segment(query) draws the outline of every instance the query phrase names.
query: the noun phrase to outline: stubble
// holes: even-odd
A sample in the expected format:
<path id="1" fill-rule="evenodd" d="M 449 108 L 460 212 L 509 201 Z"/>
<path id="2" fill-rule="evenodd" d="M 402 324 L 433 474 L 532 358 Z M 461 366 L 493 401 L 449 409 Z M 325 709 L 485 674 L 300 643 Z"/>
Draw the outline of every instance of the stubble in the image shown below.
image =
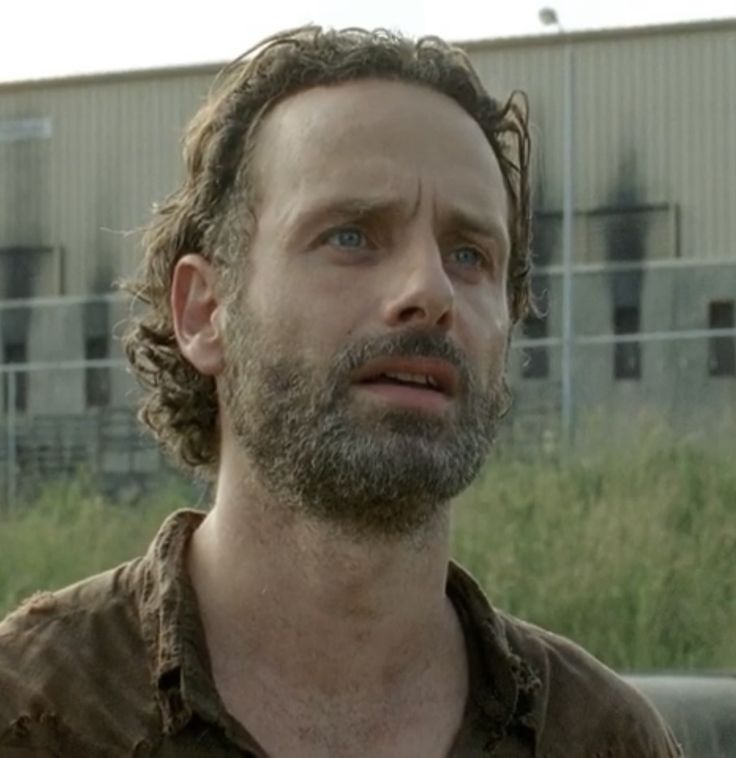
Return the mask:
<path id="1" fill-rule="evenodd" d="M 415 330 L 347 343 L 324 367 L 285 350 L 252 313 L 243 314 L 241 303 L 236 318 L 229 319 L 226 334 L 226 368 L 221 382 L 222 402 L 239 443 L 251 461 L 257 476 L 278 502 L 354 536 L 398 537 L 416 534 L 433 522 L 451 499 L 468 486 L 480 470 L 493 443 L 498 422 L 505 408 L 506 394 L 502 370 L 482 379 L 474 376 L 463 353 L 443 333 Z M 452 364 L 460 375 L 459 390 L 448 413 L 441 415 L 357 401 L 350 376 L 370 359 L 390 356 L 439 358 Z"/>

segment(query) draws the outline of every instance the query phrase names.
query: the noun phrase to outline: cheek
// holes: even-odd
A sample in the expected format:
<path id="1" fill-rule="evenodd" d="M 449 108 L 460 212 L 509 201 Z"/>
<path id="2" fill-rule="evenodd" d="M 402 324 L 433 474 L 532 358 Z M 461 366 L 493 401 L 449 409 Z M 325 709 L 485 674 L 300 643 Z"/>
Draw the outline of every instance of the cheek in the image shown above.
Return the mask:
<path id="1" fill-rule="evenodd" d="M 505 299 L 501 297 L 478 293 L 478 296 L 467 301 L 461 306 L 458 314 L 459 338 L 467 351 L 469 358 L 481 376 L 486 376 L 490 373 L 499 374 L 504 370 L 510 321 Z"/>
<path id="2" fill-rule="evenodd" d="M 368 322 L 371 305 L 366 302 L 370 287 L 356 285 L 356 277 L 345 269 L 315 271 L 296 264 L 287 271 L 262 271 L 262 276 L 251 283 L 249 297 L 258 317 L 285 351 L 294 350 L 307 359 L 333 355 L 363 323 Z"/>

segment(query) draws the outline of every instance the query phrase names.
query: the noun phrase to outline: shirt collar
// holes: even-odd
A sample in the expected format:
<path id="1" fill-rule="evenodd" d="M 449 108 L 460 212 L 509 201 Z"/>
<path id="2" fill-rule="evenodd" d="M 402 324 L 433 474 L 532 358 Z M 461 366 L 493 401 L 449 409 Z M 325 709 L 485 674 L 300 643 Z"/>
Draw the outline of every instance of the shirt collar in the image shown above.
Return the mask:
<path id="1" fill-rule="evenodd" d="M 192 717 L 195 703 L 198 711 L 205 710 L 201 715 L 209 720 L 216 720 L 222 707 L 209 675 L 209 660 L 204 632 L 197 610 L 196 598 L 186 567 L 186 549 L 191 536 L 207 514 L 193 510 L 180 510 L 170 515 L 163 524 L 144 559 L 146 572 L 141 601 L 142 628 L 151 661 L 152 676 L 164 722 L 164 729 L 167 734 L 175 734 L 185 727 Z M 209 689 L 209 697 L 199 697 Z"/>
<path id="2" fill-rule="evenodd" d="M 447 593 L 458 613 L 465 636 L 468 654 L 470 703 L 483 717 L 491 743 L 497 743 L 512 729 L 519 726 L 536 731 L 537 727 L 533 709 L 534 696 L 541 686 L 541 680 L 528 662 L 511 649 L 506 633 L 504 620 L 491 605 L 475 579 L 456 563 L 451 562 L 448 570 Z"/>
<path id="3" fill-rule="evenodd" d="M 196 597 L 186 566 L 186 550 L 189 540 L 206 515 L 203 511 L 181 510 L 170 515 L 163 524 L 144 559 L 144 576 L 140 598 L 142 629 L 151 662 L 151 667 L 166 734 L 176 734 L 187 725 L 195 714 L 206 721 L 219 724 L 230 733 L 234 726 L 214 686 L 204 630 L 199 616 Z M 535 725 L 531 709 L 533 695 L 540 685 L 540 680 L 528 664 L 510 648 L 502 619 L 490 604 L 476 581 L 456 563 L 451 562 L 448 569 L 447 593 L 457 612 L 465 635 L 469 661 L 470 689 L 469 703 L 481 714 L 493 741 L 500 741 L 515 721 L 534 730 Z"/>

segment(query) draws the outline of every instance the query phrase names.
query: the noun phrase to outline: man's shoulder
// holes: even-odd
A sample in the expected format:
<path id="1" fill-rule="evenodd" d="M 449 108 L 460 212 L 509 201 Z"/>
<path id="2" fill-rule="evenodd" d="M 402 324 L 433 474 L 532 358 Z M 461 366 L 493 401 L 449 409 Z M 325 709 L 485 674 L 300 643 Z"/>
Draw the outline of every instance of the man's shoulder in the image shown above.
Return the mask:
<path id="1" fill-rule="evenodd" d="M 132 668 L 146 668 L 144 647 L 140 638 L 135 580 L 139 578 L 140 558 L 54 592 L 39 592 L 30 597 L 0 622 L 0 745 L 3 736 L 20 723 L 48 720 L 50 714 L 59 717 L 77 710 L 81 718 L 92 718 L 102 711 L 106 697 L 121 685 L 120 676 Z"/>
<path id="2" fill-rule="evenodd" d="M 662 717 L 645 697 L 599 660 L 571 640 L 505 613 L 499 612 L 511 650 L 526 661 L 539 680 L 534 716 L 541 730 L 542 741 L 552 749 L 549 755 L 555 755 L 554 747 L 561 744 L 586 746 L 586 750 L 616 750 L 612 754 L 624 756 L 677 756 L 681 754 Z"/>
<path id="3" fill-rule="evenodd" d="M 594 705 L 601 701 L 608 705 L 612 702 L 632 703 L 632 708 L 639 704 L 638 694 L 612 670 L 578 644 L 568 638 L 498 610 L 505 629 L 506 637 L 511 648 L 530 664 L 554 695 L 558 689 L 565 689 L 565 701 L 583 699 L 586 703 Z"/>
<path id="4" fill-rule="evenodd" d="M 94 575 L 56 591 L 39 591 L 30 596 L 0 621 L 0 651 L 10 648 L 20 648 L 39 640 L 52 644 L 58 640 L 68 641 L 67 634 L 76 631 L 96 618 L 113 615 L 130 606 L 134 589 L 131 579 L 136 572 L 141 559 L 135 559 L 113 569 Z"/>

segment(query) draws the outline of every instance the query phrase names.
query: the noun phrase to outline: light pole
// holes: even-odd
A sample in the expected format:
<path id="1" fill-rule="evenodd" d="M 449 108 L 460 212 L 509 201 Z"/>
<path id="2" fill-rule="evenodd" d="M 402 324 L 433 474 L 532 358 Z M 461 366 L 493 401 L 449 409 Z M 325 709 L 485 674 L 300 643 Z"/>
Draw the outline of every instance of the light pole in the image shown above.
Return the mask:
<path id="1" fill-rule="evenodd" d="M 565 448 L 569 450 L 573 441 L 573 363 L 574 341 L 573 308 L 574 272 L 574 154 L 573 150 L 574 126 L 574 78 L 575 72 L 573 46 L 566 40 L 564 48 L 563 136 L 563 244 L 562 267 L 562 307 L 561 414 L 562 438 Z M 539 11 L 539 20 L 546 26 L 556 26 L 560 32 L 564 32 L 554 8 L 545 7 Z"/>

